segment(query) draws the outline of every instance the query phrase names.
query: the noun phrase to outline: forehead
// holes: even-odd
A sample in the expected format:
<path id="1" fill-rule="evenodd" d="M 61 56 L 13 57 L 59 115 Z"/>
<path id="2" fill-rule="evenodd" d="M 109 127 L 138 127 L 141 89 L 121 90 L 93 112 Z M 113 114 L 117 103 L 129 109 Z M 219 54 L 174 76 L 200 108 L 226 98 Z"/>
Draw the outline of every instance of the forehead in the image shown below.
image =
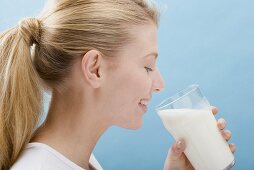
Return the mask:
<path id="1" fill-rule="evenodd" d="M 121 56 L 126 57 L 129 59 L 132 57 L 136 58 L 143 57 L 148 54 L 154 52 L 154 53 L 158 53 L 157 40 L 157 26 L 154 24 L 144 24 L 146 25 L 133 26 L 133 27 L 129 29 L 130 33 L 132 36 L 133 40 L 128 44 L 123 47 Z"/>

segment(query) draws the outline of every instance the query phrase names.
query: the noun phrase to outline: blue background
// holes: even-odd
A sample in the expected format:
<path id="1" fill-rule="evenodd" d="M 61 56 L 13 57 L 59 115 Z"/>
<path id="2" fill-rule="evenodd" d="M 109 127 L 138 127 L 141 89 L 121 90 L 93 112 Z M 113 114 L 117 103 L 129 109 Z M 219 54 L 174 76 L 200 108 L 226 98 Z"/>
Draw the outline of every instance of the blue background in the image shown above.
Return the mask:
<path id="1" fill-rule="evenodd" d="M 173 138 L 166 131 L 154 110 L 155 106 L 162 100 L 180 90 L 190 84 L 196 83 L 200 84 L 201 88 L 211 103 L 219 108 L 220 112 L 216 117 L 224 117 L 228 123 L 228 128 L 232 131 L 233 135 L 231 141 L 236 144 L 237 148 L 235 155 L 236 163 L 234 169 L 239 170 L 249 170 L 254 169 L 254 158 L 253 154 L 254 150 L 254 137 L 253 133 L 254 123 L 254 89 L 254 55 L 254 0 L 173 0 L 165 1 L 159 0 L 158 3 L 163 12 L 159 32 L 159 52 L 158 65 L 165 80 L 166 84 L 166 88 L 163 93 L 155 94 L 149 107 L 149 111 L 144 115 L 144 124 L 142 128 L 136 131 L 129 130 L 113 127 L 103 135 L 96 146 L 94 153 L 98 160 L 105 169 L 116 170 L 153 170 L 162 169 L 168 149 L 173 142 Z M 15 0 L 0 0 L 0 32 L 16 24 L 22 17 L 37 15 L 42 8 L 44 3 L 43 1 L 26 0 L 21 1 Z M 45 97 L 45 110 L 47 110 L 49 96 Z"/>

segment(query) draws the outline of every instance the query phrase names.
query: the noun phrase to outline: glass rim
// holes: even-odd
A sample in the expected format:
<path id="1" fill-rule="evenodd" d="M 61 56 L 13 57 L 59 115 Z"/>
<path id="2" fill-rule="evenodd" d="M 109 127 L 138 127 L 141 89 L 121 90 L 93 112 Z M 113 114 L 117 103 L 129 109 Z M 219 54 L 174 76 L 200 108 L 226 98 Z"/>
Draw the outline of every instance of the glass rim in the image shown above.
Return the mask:
<path id="1" fill-rule="evenodd" d="M 180 91 L 179 91 L 173 95 L 163 100 L 160 104 L 156 106 L 156 111 L 162 110 L 164 108 L 176 102 L 186 96 L 194 91 L 198 88 L 199 88 L 199 85 L 197 84 L 194 84 L 190 85 Z M 167 103 L 165 103 L 169 100 L 173 100 L 171 102 Z M 179 97 L 176 96 L 179 96 L 180 93 L 182 93 L 184 94 Z"/>

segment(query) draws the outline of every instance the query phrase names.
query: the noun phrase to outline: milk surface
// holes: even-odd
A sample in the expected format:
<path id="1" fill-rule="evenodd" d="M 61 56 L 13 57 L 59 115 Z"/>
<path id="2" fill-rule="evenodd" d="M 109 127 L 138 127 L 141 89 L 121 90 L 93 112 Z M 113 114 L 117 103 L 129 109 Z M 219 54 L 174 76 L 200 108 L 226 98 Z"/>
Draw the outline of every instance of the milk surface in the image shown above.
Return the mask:
<path id="1" fill-rule="evenodd" d="M 173 136 L 177 140 L 183 138 L 186 142 L 186 147 L 185 154 L 195 169 L 196 170 L 223 170 L 234 161 L 234 157 L 229 148 L 228 143 L 224 139 L 221 134 L 219 129 L 218 129 L 216 120 L 211 111 L 212 110 L 203 110 L 181 109 L 171 109 L 167 110 L 163 110 L 158 112 L 165 127 Z"/>

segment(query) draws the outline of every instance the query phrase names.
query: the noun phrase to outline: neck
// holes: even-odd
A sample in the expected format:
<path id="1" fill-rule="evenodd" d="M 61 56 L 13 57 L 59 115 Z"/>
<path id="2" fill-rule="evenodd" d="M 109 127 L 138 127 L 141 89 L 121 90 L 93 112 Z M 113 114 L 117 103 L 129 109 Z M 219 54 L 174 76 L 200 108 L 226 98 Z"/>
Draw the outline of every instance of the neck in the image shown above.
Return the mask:
<path id="1" fill-rule="evenodd" d="M 78 165 L 85 169 L 89 169 L 89 159 L 92 152 L 97 142 L 102 134 L 110 127 L 106 122 L 100 115 L 100 110 L 93 105 L 92 106 L 91 99 L 86 102 L 84 100 L 80 100 L 80 96 L 74 96 L 73 93 L 65 95 L 60 95 L 57 93 L 53 93 L 51 102 L 47 118 L 44 124 L 38 129 L 33 138 L 31 142 L 39 142 L 44 143 L 50 146 Z"/>

